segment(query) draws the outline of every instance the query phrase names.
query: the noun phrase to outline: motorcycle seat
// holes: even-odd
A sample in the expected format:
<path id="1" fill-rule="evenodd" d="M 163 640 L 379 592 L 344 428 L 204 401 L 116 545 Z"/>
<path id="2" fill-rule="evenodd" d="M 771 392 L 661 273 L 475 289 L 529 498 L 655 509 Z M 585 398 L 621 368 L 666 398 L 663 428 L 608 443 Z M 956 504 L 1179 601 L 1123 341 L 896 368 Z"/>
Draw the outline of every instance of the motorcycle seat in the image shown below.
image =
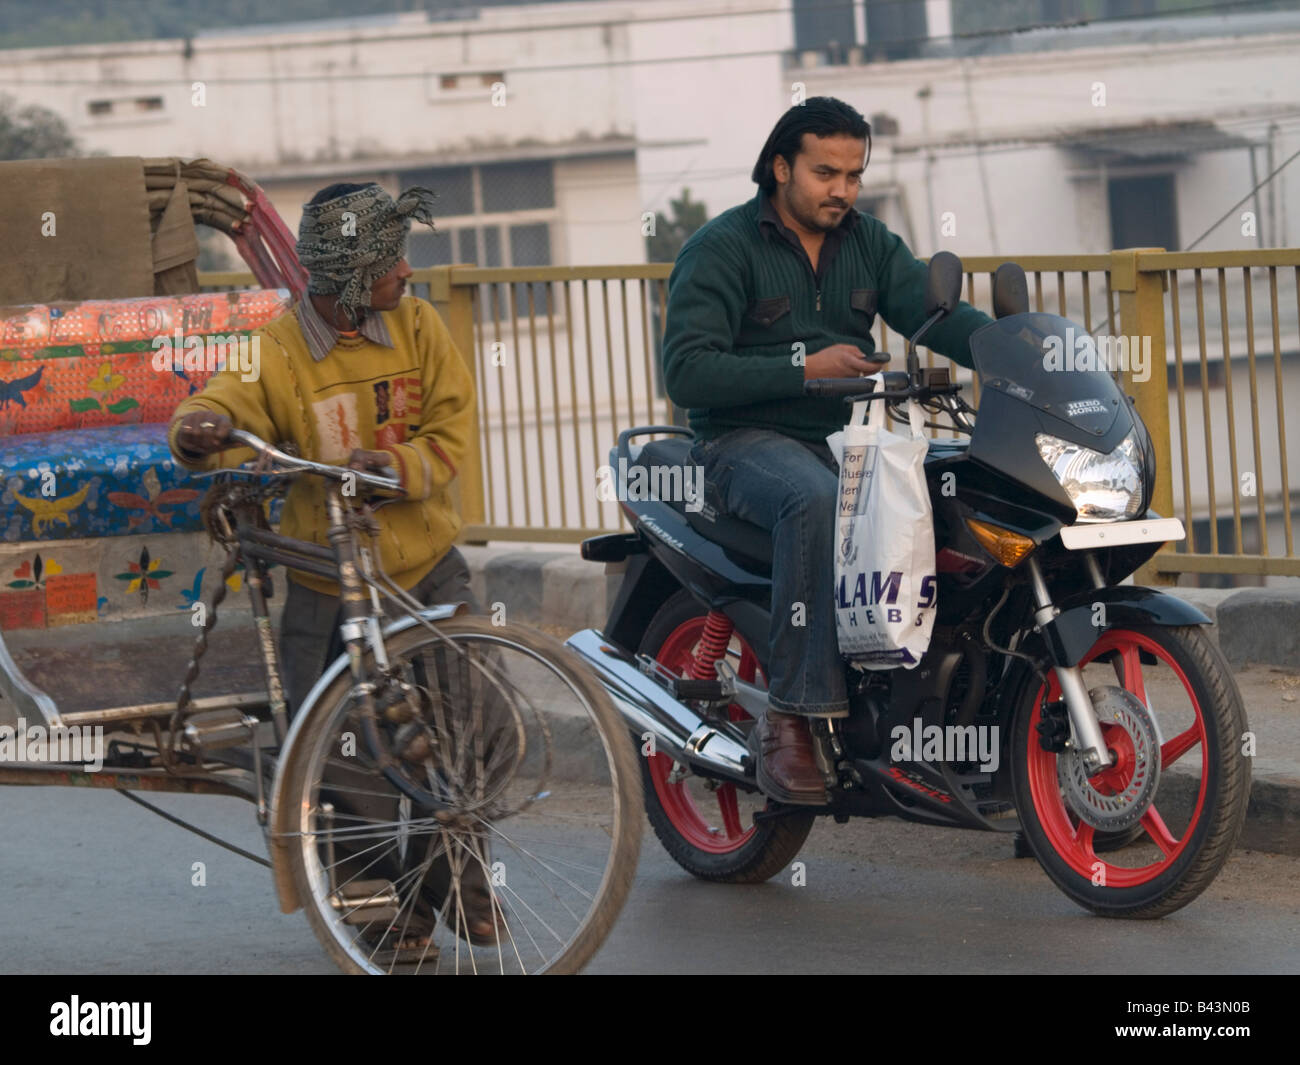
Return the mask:
<path id="1" fill-rule="evenodd" d="M 701 506 L 697 502 L 692 510 L 687 508 L 687 499 L 673 498 L 663 501 L 683 516 L 691 527 L 701 535 L 727 549 L 770 569 L 772 555 L 770 533 L 762 527 L 720 511 L 710 500 L 707 489 Z M 653 467 L 688 467 L 692 441 L 681 436 L 645 443 L 632 461 L 632 466 Z M 673 478 L 671 483 L 688 485 L 684 470 L 680 480 Z"/>

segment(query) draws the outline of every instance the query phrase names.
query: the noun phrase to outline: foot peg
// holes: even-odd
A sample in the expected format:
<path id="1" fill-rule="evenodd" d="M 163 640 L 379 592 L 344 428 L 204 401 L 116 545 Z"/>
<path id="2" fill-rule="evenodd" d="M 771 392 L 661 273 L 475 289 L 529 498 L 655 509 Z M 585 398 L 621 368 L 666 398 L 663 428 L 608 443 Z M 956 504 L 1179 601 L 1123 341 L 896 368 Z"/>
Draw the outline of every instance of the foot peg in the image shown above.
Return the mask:
<path id="1" fill-rule="evenodd" d="M 673 698 L 682 701 L 729 702 L 735 695 L 734 685 L 726 683 L 722 680 L 699 680 L 676 676 L 648 655 L 641 654 L 637 656 L 638 666 L 642 673 L 652 678 L 665 687 Z"/>
<path id="2" fill-rule="evenodd" d="M 401 901 L 393 884 L 387 879 L 352 881 L 345 888 L 330 895 L 330 905 L 342 914 L 341 920 L 347 924 L 391 923 L 397 919 L 401 908 Z"/>

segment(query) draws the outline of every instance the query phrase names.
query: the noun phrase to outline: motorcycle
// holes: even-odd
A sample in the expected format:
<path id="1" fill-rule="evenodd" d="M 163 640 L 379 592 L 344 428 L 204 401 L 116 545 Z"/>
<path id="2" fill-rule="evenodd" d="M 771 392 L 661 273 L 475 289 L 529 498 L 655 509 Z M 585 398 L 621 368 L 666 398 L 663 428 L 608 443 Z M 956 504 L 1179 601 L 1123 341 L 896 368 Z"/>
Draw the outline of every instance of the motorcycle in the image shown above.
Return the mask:
<path id="1" fill-rule="evenodd" d="M 1104 366 L 1061 366 L 1047 355 L 1089 333 L 1063 317 L 1029 311 L 1024 271 L 1008 262 L 993 277 L 994 321 L 971 334 L 970 348 L 981 389 L 978 413 L 964 401 L 947 368 L 921 368 L 915 346 L 959 301 L 963 267 L 949 252 L 930 261 L 926 321 L 907 343 L 907 369 L 883 373 L 883 387 L 861 379 L 808 381 L 806 394 L 899 405 L 913 401 L 962 436 L 931 439 L 924 463 L 936 530 L 937 612 L 928 649 L 914 668 L 860 670 L 845 662 L 851 711 L 847 718 L 815 721 L 812 733 L 830 801 L 824 807 L 786 806 L 764 797 L 755 780 L 756 724 L 767 707 L 765 675 L 771 609 L 771 543 L 766 530 L 670 493 L 619 493 L 632 530 L 586 540 L 581 555 L 623 572 L 605 628 L 579 631 L 566 642 L 594 669 L 639 745 L 647 815 L 673 860 L 696 877 L 728 883 L 759 883 L 791 864 L 817 817 L 896 817 L 921 824 L 1006 832 L 1072 900 L 1099 916 L 1158 918 L 1187 905 L 1209 885 L 1226 861 L 1244 821 L 1250 787 L 1246 714 L 1229 666 L 1204 630 L 1208 617 L 1165 591 L 1121 583 L 1167 542 L 1184 538 L 1182 522 L 1149 510 L 1156 473 L 1151 439 L 1134 406 Z M 683 485 L 693 433 L 679 426 L 642 426 L 621 432 L 609 459 L 624 476 L 675 468 Z"/>

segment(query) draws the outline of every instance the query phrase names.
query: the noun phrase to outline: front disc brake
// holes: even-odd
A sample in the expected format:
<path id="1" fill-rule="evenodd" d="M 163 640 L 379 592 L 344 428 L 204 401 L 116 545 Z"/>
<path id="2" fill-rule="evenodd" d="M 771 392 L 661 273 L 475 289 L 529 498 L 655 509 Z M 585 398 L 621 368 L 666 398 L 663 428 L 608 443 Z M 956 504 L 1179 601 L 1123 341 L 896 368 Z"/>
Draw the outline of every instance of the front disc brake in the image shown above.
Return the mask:
<path id="1" fill-rule="evenodd" d="M 1136 696 L 1121 687 L 1110 685 L 1092 688 L 1089 693 L 1107 744 L 1115 759 L 1110 767 L 1090 777 L 1080 752 L 1074 746 L 1057 756 L 1058 778 L 1067 806 L 1083 822 L 1099 830 L 1111 832 L 1128 828 L 1138 823 L 1152 803 L 1158 786 L 1160 773 L 1160 743 L 1157 728 L 1150 711 Z"/>

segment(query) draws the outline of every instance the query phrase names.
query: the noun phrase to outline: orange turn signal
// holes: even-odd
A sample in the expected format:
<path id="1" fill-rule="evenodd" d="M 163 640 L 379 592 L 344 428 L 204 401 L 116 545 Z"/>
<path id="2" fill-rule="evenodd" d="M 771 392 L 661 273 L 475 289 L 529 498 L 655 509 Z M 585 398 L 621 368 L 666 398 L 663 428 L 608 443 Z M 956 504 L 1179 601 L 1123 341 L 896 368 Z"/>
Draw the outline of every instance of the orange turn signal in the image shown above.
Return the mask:
<path id="1" fill-rule="evenodd" d="M 983 548 L 1002 565 L 1009 568 L 1014 568 L 1032 551 L 1035 545 L 1032 539 L 999 526 L 989 523 L 967 518 L 966 523 L 974 536 Z"/>

